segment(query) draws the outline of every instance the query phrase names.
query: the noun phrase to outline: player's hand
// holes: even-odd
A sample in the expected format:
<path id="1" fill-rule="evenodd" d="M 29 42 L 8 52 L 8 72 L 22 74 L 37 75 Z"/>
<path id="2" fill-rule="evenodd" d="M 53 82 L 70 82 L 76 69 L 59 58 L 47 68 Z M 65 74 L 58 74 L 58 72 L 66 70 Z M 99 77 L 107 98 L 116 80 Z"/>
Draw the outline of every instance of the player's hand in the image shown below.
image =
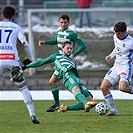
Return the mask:
<path id="1" fill-rule="evenodd" d="M 74 59 L 74 55 L 72 53 L 69 57 L 72 59 Z"/>
<path id="2" fill-rule="evenodd" d="M 27 65 L 31 63 L 32 61 L 31 60 L 27 58 L 28 59 L 26 59 L 23 61 L 21 62 L 25 65 Z"/>
<path id="3" fill-rule="evenodd" d="M 27 67 L 26 65 L 25 65 L 21 67 L 23 71 L 28 68 Z"/>
<path id="4" fill-rule="evenodd" d="M 111 61 L 111 56 L 106 56 L 105 59 L 108 63 L 109 62 Z"/>
<path id="5" fill-rule="evenodd" d="M 39 41 L 38 44 L 39 47 L 45 44 L 45 41 Z"/>

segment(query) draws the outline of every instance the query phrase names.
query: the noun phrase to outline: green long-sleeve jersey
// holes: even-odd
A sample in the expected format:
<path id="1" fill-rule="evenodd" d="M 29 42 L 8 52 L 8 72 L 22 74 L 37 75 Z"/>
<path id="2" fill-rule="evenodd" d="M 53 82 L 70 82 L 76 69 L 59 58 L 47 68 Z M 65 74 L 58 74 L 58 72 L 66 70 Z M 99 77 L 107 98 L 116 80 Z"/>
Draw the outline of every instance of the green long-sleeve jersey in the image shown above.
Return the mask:
<path id="1" fill-rule="evenodd" d="M 67 41 L 71 41 L 71 42 L 73 45 L 73 50 L 74 50 L 75 44 L 78 44 L 79 46 L 79 48 L 75 51 L 73 51 L 73 52 L 74 57 L 76 56 L 84 50 L 86 49 L 86 45 L 85 44 L 79 37 L 75 32 L 68 28 L 68 29 L 62 32 L 63 31 L 59 30 L 57 31 L 55 39 L 51 40 L 46 40 L 45 43 L 47 45 L 57 45 L 58 47 L 59 54 L 60 53 L 62 53 L 62 46 L 63 42 Z"/>
<path id="2" fill-rule="evenodd" d="M 56 58 L 56 55 L 60 54 L 58 53 L 59 52 L 55 53 L 44 59 L 35 61 L 36 62 L 33 62 L 28 65 L 27 64 L 27 68 L 33 68 L 37 67 L 50 63 L 54 62 Z"/>
<path id="3" fill-rule="evenodd" d="M 54 62 L 54 63 L 56 67 L 56 69 L 60 74 L 63 78 L 66 73 L 67 72 L 71 70 L 72 69 L 75 73 L 78 77 L 78 75 L 76 63 L 75 61 L 68 56 L 67 56 L 63 54 L 59 54 L 55 56 L 57 57 L 56 58 Z"/>
<path id="4" fill-rule="evenodd" d="M 34 62 L 29 64 L 28 66 L 27 64 L 27 68 L 32 68 L 41 66 L 49 63 L 54 62 L 56 69 L 59 73 L 61 77 L 66 77 L 63 75 L 67 74 L 65 73 L 72 69 L 76 75 L 78 77 L 79 77 L 78 74 L 76 66 L 76 62 L 68 56 L 67 56 L 63 54 L 57 53 L 55 53 L 53 54 L 47 58 L 40 60 L 38 60 Z"/>

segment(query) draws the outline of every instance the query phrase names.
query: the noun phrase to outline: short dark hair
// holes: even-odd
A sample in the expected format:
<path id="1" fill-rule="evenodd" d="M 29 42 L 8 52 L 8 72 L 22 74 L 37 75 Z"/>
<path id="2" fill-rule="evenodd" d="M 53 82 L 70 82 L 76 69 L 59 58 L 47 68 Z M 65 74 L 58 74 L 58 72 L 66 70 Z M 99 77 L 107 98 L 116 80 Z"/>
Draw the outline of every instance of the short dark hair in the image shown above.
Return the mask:
<path id="1" fill-rule="evenodd" d="M 16 11 L 14 7 L 15 6 L 9 5 L 2 8 L 2 14 L 5 18 L 10 19 L 15 15 Z"/>
<path id="2" fill-rule="evenodd" d="M 127 26 L 125 22 L 119 22 L 115 24 L 114 27 L 114 31 L 117 32 L 123 32 L 127 30 Z"/>
<path id="3" fill-rule="evenodd" d="M 62 14 L 59 18 L 59 20 L 62 19 L 64 20 L 67 19 L 68 23 L 70 19 L 68 15 L 66 14 Z"/>
<path id="4" fill-rule="evenodd" d="M 67 45 L 65 44 L 73 44 L 69 41 L 65 41 L 62 45 L 62 49 L 63 48 Z"/>

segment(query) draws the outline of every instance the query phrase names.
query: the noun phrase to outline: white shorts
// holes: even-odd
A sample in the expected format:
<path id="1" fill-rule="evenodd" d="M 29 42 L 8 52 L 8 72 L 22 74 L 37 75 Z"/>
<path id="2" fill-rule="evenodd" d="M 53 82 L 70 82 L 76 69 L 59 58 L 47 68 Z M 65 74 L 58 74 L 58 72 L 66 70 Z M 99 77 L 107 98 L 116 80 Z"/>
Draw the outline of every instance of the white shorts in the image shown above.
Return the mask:
<path id="1" fill-rule="evenodd" d="M 10 68 L 12 68 L 12 66 L 19 66 L 20 67 L 20 71 L 23 72 L 21 68 L 20 63 L 19 61 L 11 60 L 5 60 L 7 61 L 3 60 L 5 61 L 0 60 L 0 80 L 3 80 L 4 78 L 4 74 L 7 73 L 10 77 L 11 79 L 12 77 L 11 73 Z M 26 81 L 24 79 L 24 81 L 17 83 L 19 82 L 14 82 L 15 84 L 20 85 L 24 82 Z"/>
<path id="2" fill-rule="evenodd" d="M 126 81 L 129 85 L 132 77 L 132 67 L 126 66 L 116 66 L 118 67 L 114 66 L 106 73 L 106 74 L 104 78 L 104 79 L 108 79 L 106 80 L 111 81 L 109 82 L 113 85 L 117 83 L 119 82 L 117 81 Z"/>

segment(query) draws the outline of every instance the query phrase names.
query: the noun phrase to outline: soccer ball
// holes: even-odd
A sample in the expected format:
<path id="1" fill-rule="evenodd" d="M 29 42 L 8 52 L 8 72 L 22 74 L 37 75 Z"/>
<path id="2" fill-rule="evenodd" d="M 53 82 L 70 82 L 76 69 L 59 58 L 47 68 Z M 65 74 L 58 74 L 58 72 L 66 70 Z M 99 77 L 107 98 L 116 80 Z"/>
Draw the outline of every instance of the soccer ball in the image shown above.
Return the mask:
<path id="1" fill-rule="evenodd" d="M 104 102 L 100 102 L 96 105 L 95 109 L 96 113 L 100 115 L 103 115 L 107 113 L 108 111 L 108 107 L 106 103 Z"/>

